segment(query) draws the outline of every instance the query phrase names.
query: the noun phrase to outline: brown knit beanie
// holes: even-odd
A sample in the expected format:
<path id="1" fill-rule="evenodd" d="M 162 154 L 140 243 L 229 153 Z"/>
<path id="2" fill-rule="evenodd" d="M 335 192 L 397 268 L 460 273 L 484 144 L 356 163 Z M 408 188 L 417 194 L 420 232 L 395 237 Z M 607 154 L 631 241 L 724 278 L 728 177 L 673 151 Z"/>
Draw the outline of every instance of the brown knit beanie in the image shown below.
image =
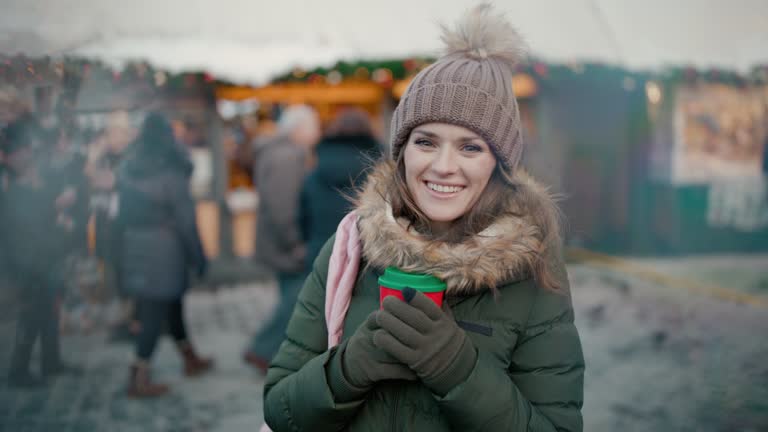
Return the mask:
<path id="1" fill-rule="evenodd" d="M 522 157 L 523 143 L 519 112 L 512 86 L 513 67 L 525 54 L 525 44 L 502 14 L 493 14 L 489 4 L 481 4 L 465 14 L 453 30 L 443 26 L 442 40 L 446 45 L 446 54 L 416 75 L 403 95 L 393 115 L 391 127 L 391 155 L 396 161 L 412 130 L 422 124 L 433 122 L 448 123 L 465 127 L 480 135 L 490 146 L 501 162 L 510 170 L 514 170 Z"/>

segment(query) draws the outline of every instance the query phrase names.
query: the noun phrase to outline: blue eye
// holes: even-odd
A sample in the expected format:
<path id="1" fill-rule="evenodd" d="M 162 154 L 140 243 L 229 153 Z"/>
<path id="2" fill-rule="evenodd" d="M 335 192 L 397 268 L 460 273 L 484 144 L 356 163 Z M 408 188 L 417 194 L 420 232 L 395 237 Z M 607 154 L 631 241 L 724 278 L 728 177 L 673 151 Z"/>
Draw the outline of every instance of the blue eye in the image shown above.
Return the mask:
<path id="1" fill-rule="evenodd" d="M 421 138 L 414 141 L 414 143 L 415 145 L 428 147 L 429 146 L 433 146 L 433 144 L 430 140 Z"/>
<path id="2" fill-rule="evenodd" d="M 483 150 L 480 146 L 472 144 L 469 144 L 462 147 L 463 152 L 464 151 L 473 152 L 482 152 Z"/>

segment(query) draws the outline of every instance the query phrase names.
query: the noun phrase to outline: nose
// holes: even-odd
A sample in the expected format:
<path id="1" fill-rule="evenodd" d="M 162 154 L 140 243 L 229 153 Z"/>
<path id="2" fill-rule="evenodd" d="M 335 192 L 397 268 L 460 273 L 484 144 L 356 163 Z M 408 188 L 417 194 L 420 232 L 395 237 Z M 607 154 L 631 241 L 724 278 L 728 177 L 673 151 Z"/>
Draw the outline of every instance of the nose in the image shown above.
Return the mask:
<path id="1" fill-rule="evenodd" d="M 432 170 L 437 174 L 444 176 L 452 174 L 458 170 L 457 157 L 455 150 L 450 146 L 441 146 L 434 159 L 431 166 Z"/>

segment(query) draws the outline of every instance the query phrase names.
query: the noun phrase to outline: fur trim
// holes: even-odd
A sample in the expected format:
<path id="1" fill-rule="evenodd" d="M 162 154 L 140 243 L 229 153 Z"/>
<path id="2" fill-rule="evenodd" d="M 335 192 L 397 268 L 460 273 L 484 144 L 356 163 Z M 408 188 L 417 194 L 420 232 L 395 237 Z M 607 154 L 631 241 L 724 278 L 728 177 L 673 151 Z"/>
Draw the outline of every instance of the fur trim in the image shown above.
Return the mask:
<path id="1" fill-rule="evenodd" d="M 525 58 L 527 50 L 526 45 L 519 33 L 514 29 L 502 14 L 494 14 L 491 6 L 486 3 L 482 3 L 466 13 L 453 29 L 441 24 L 442 33 L 441 40 L 446 44 L 446 55 L 457 54 L 477 59 L 496 58 L 503 60 L 511 66 L 515 65 Z"/>
<path id="2" fill-rule="evenodd" d="M 516 187 L 509 189 L 509 194 L 505 196 L 507 213 L 479 234 L 461 243 L 452 243 L 430 240 L 421 235 L 402 218 L 395 220 L 389 202 L 384 199 L 383 191 L 392 190 L 390 186 L 394 177 L 394 162 L 381 162 L 372 171 L 357 200 L 358 225 L 363 248 L 363 256 L 368 264 L 380 268 L 391 266 L 410 272 L 429 273 L 447 282 L 447 295 L 473 294 L 486 290 L 495 290 L 505 284 L 530 277 L 535 269 L 554 253 L 559 254 L 560 242 L 559 211 L 553 199 L 545 188 L 519 168 L 514 176 Z"/>

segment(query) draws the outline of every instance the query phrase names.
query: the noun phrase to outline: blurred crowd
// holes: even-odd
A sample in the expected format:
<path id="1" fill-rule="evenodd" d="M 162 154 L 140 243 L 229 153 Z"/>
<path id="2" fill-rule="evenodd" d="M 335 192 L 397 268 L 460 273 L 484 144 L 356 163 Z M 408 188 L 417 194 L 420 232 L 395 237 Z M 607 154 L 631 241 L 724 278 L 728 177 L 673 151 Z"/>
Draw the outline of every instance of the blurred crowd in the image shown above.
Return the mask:
<path id="1" fill-rule="evenodd" d="M 193 165 L 169 123 L 160 113 L 149 113 L 138 128 L 127 112 L 111 112 L 103 132 L 91 136 L 80 130 L 72 116 L 61 116 L 53 122 L 23 111 L 6 117 L 0 138 L 2 162 L 0 197 L 0 234 L 3 246 L 0 261 L 4 296 L 16 307 L 17 320 L 7 383 L 17 387 L 39 387 L 55 375 L 81 372 L 79 368 L 64 361 L 59 341 L 62 325 L 75 315 L 79 325 L 96 325 L 96 314 L 88 309 L 104 310 L 104 298 L 115 297 L 122 312 L 102 323 L 111 326 L 116 334 L 134 338 L 137 345 L 137 359 L 133 365 L 129 391 L 136 393 L 146 389 L 147 372 L 142 372 L 167 321 L 183 355 L 187 372 L 210 367 L 208 362 L 196 356 L 186 336 L 180 299 L 188 284 L 187 268 L 195 268 L 200 276 L 205 272 L 206 262 L 197 232 L 194 208 L 188 185 Z M 30 366 L 33 349 L 39 340 L 41 354 L 40 374 L 33 374 Z"/>
<path id="2" fill-rule="evenodd" d="M 135 359 L 125 361 L 129 370 L 127 392 L 132 397 L 151 397 L 166 394 L 170 388 L 151 379 L 150 364 L 158 340 L 165 332 L 174 339 L 187 377 L 211 371 L 214 360 L 198 355 L 185 326 L 183 298 L 195 278 L 204 278 L 208 267 L 197 224 L 195 202 L 189 190 L 193 166 L 189 151 L 199 133 L 188 121 L 171 122 L 164 113 L 109 112 L 103 129 L 84 128 L 71 115 L 37 116 L 29 110 L 4 110 L 0 125 L 0 280 L 4 305 L 10 305 L 17 321 L 7 384 L 17 387 L 41 387 L 58 374 L 84 374 L 80 367 L 67 361 L 67 346 L 60 346 L 60 333 L 73 330 L 108 331 L 112 341 L 132 342 Z M 226 123 L 220 140 L 229 162 L 230 188 L 251 184 L 259 195 L 254 258 L 275 272 L 280 294 L 279 304 L 272 316 L 247 345 L 243 360 L 263 373 L 279 346 L 299 291 L 315 257 L 351 205 L 348 198 L 361 183 L 368 163 L 378 157 L 379 146 L 366 111 L 350 108 L 340 110 L 324 128 L 315 109 L 303 105 L 284 108 L 274 121 Z M 33 373 L 32 354 L 37 343 L 40 347 L 39 373 Z"/>

